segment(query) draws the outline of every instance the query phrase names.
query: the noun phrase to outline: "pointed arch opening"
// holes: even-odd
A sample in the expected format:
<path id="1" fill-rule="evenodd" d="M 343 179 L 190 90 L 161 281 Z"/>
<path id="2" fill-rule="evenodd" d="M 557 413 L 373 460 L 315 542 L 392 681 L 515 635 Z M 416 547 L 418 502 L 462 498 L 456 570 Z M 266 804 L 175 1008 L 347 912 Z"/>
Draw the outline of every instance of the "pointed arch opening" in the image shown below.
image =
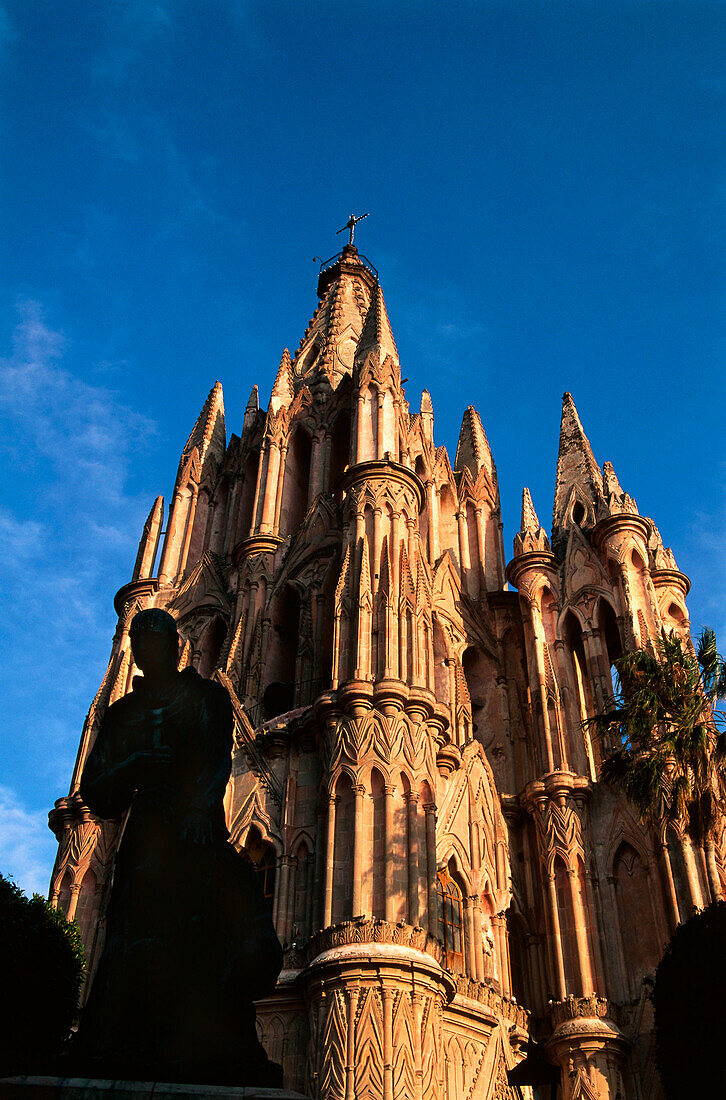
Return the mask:
<path id="1" fill-rule="evenodd" d="M 352 919 L 352 888 L 351 859 L 354 843 L 355 818 L 354 795 L 350 776 L 344 772 L 339 777 L 336 787 L 336 803 L 333 872 L 333 887 L 332 906 L 333 924 Z"/>
<path id="2" fill-rule="evenodd" d="M 289 584 L 284 587 L 276 602 L 272 626 L 269 636 L 267 663 L 268 683 L 263 694 L 263 710 L 267 720 L 292 709 L 295 701 L 295 688 L 300 626 L 300 597 L 297 590 Z"/>
<path id="3" fill-rule="evenodd" d="M 598 712 L 592 684 L 590 678 L 582 630 L 579 620 L 573 612 L 568 612 L 564 624 L 564 636 L 572 667 L 577 705 L 577 712 L 580 720 L 583 743 L 591 778 L 595 779 L 601 756 L 600 746 L 597 740 L 592 738 L 589 727 L 586 723 Z"/>
<path id="4" fill-rule="evenodd" d="M 286 453 L 279 527 L 279 533 L 283 537 L 295 534 L 307 514 L 312 454 L 312 444 L 311 437 L 301 425 L 293 430 Z"/>
<path id="5" fill-rule="evenodd" d="M 260 459 L 260 451 L 258 447 L 249 452 L 244 462 L 241 473 L 241 487 L 239 494 L 236 529 L 234 540 L 235 545 L 249 536 L 253 530 L 254 517 L 253 513 Z"/>
<path id="6" fill-rule="evenodd" d="M 198 664 L 198 670 L 201 677 L 210 678 L 217 667 L 222 648 L 227 635 L 227 626 L 222 616 L 215 616 L 208 625 L 203 633 L 200 645 L 200 654 Z"/>
<path id="7" fill-rule="evenodd" d="M 254 826 L 250 826 L 243 849 L 254 866 L 263 896 L 270 912 L 272 912 L 275 892 L 277 858 L 274 847 L 271 843 L 264 841 L 260 831 Z"/>
<path id="8" fill-rule="evenodd" d="M 458 528 L 456 516 L 456 502 L 451 487 L 446 481 L 440 490 L 439 517 L 439 542 L 441 550 L 449 549 L 457 563 L 460 563 Z"/>
<path id="9" fill-rule="evenodd" d="M 447 866 L 437 873 L 437 888 L 439 937 L 444 946 L 447 967 L 455 972 L 464 973 L 464 932 L 463 909 L 463 893 L 453 858 Z"/>
<path id="10" fill-rule="evenodd" d="M 371 829 L 372 839 L 370 884 L 371 888 L 371 913 L 378 917 L 385 918 L 385 872 L 386 854 L 384 777 L 375 767 L 371 772 L 370 788 L 371 814 Z"/>

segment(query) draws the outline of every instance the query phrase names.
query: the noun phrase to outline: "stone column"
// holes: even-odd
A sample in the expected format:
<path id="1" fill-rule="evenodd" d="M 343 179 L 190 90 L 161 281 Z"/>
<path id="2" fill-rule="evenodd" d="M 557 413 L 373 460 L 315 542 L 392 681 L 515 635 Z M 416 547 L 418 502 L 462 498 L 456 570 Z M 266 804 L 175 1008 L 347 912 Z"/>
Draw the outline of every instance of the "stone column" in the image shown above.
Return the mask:
<path id="1" fill-rule="evenodd" d="M 552 954 L 555 967 L 555 977 L 558 999 L 563 1001 L 567 996 L 566 980 L 563 957 L 561 933 L 557 903 L 555 877 L 554 872 L 547 873 L 550 921 L 552 932 Z"/>
<path id="2" fill-rule="evenodd" d="M 578 961 L 578 968 L 580 973 L 581 991 L 584 995 L 590 995 L 593 991 L 593 979 L 589 948 L 587 937 L 584 906 L 582 897 L 580 877 L 574 869 L 568 868 L 567 872 L 574 923 Z"/>
<path id="3" fill-rule="evenodd" d="M 317 812 L 314 891 L 312 911 L 312 924 L 311 933 L 315 932 L 320 928 L 321 922 L 325 872 L 324 859 L 325 845 L 324 841 L 325 833 L 325 811 L 323 806 L 319 804 Z"/>
<path id="4" fill-rule="evenodd" d="M 281 447 L 279 467 L 275 497 L 275 505 L 273 527 L 273 533 L 277 535 L 279 531 L 280 517 L 284 483 L 286 472 L 286 457 L 288 449 L 287 442 L 284 442 Z"/>
<path id="5" fill-rule="evenodd" d="M 335 794 L 330 794 L 328 804 L 328 824 L 327 833 L 324 904 L 323 927 L 329 927 L 332 923 L 333 889 L 334 865 L 335 837 L 336 801 Z"/>
<path id="6" fill-rule="evenodd" d="M 427 890 L 428 930 L 431 935 L 438 938 L 438 923 L 436 877 L 436 806 L 432 803 L 426 803 L 423 807 L 425 815 Z"/>
<path id="7" fill-rule="evenodd" d="M 70 893 L 67 913 L 65 915 L 67 920 L 70 921 L 74 920 L 81 888 L 81 881 L 77 881 L 72 884 L 70 888 Z"/>
<path id="8" fill-rule="evenodd" d="M 473 926 L 475 975 L 478 981 L 483 981 L 485 976 L 485 970 L 483 953 L 482 932 L 482 917 L 481 900 L 478 895 L 473 895 L 473 907 L 472 920 Z"/>
<path id="9" fill-rule="evenodd" d="M 262 472 L 263 468 L 269 448 L 269 441 L 265 439 L 259 455 L 255 490 L 249 534 L 251 537 L 257 529 L 258 523 L 258 514 L 260 498 L 260 492 L 262 484 Z"/>
<path id="10" fill-rule="evenodd" d="M 355 807 L 353 849 L 353 869 L 352 914 L 354 918 L 362 914 L 363 853 L 365 845 L 364 826 L 365 787 L 361 783 L 353 787 L 355 802 Z"/>
<path id="11" fill-rule="evenodd" d="M 692 845 L 689 837 L 685 833 L 680 840 L 689 893 L 692 906 L 701 909 L 704 907 L 704 902 Z"/>
<path id="12" fill-rule="evenodd" d="M 666 895 L 670 905 L 672 925 L 671 926 L 671 935 L 680 921 L 679 905 L 670 857 L 670 854 L 667 842 L 662 842 L 660 846 L 663 868 L 665 877 Z"/>
<path id="13" fill-rule="evenodd" d="M 423 1005 L 423 995 L 415 992 L 412 995 L 412 1005 L 414 1024 L 414 1100 L 422 1100 L 423 1092 L 423 1075 L 421 1041 Z"/>
<path id="14" fill-rule="evenodd" d="M 408 923 L 415 927 L 419 925 L 419 869 L 418 846 L 418 795 L 410 791 L 406 798 L 408 834 L 407 866 L 408 872 Z"/>
<path id="15" fill-rule="evenodd" d="M 705 843 L 705 850 L 706 864 L 710 891 L 712 901 L 723 900 L 723 894 L 720 877 L 718 870 L 716 861 L 714 840 L 710 839 Z"/>
<path id="16" fill-rule="evenodd" d="M 353 986 L 348 989 L 348 1008 L 347 1031 L 345 1077 L 345 1100 L 355 1100 L 355 1021 L 359 990 L 358 986 Z"/>
<path id="17" fill-rule="evenodd" d="M 280 445 L 275 441 L 271 440 L 268 447 L 268 462 L 266 474 L 260 529 L 261 533 L 270 533 L 272 528 L 278 485 L 278 478 L 280 466 Z"/>
<path id="18" fill-rule="evenodd" d="M 393 1090 L 393 1028 L 392 1024 L 393 1012 L 393 991 L 388 985 L 384 984 L 381 989 L 383 1013 L 383 1100 L 395 1100 Z"/>
<path id="19" fill-rule="evenodd" d="M 395 903 L 394 862 L 396 846 L 396 838 L 394 834 L 394 802 L 395 786 L 385 784 L 384 789 L 385 823 L 385 918 L 389 923 L 394 923 L 396 919 L 395 912 Z"/>
<path id="20" fill-rule="evenodd" d="M 477 538 L 477 547 L 479 559 L 479 575 L 480 595 L 484 594 L 486 590 L 486 529 L 482 506 L 477 506 L 475 510 Z"/>

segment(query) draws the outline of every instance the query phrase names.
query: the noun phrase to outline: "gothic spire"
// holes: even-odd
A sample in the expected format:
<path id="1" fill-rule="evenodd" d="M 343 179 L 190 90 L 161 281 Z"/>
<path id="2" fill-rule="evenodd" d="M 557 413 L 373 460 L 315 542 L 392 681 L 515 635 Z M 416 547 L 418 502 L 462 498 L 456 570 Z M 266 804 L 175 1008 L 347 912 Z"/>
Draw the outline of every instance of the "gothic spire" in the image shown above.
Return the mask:
<path id="1" fill-rule="evenodd" d="M 464 414 L 456 454 L 454 469 L 461 470 L 468 468 L 474 481 L 478 476 L 483 468 L 491 482 L 496 482 L 496 473 L 491 451 L 480 417 L 474 406 L 468 406 Z"/>
<path id="2" fill-rule="evenodd" d="M 202 466 L 209 450 L 221 459 L 226 449 L 226 435 L 224 415 L 223 389 L 220 381 L 216 381 L 209 394 L 183 450 L 183 457 L 188 456 L 196 446 L 199 455 L 199 459 Z"/>
<path id="3" fill-rule="evenodd" d="M 259 409 L 259 397 L 258 386 L 254 384 L 244 412 L 243 429 L 243 433 L 255 423 Z"/>
<path id="4" fill-rule="evenodd" d="M 603 485 L 601 473 L 580 420 L 571 394 L 567 391 L 563 396 L 563 401 L 553 514 L 553 533 L 569 528 L 574 521 L 578 526 L 594 524 L 598 505 L 603 495 Z"/>
<path id="5" fill-rule="evenodd" d="M 297 385 L 303 381 L 307 384 L 323 375 L 335 389 L 346 372 L 352 374 L 355 350 L 375 285 L 375 275 L 361 260 L 354 246 L 346 245 L 341 254 L 328 263 L 321 272 L 318 288 L 320 302 L 310 321 L 292 361 L 294 378 Z"/>
<path id="6" fill-rule="evenodd" d="M 517 557 L 525 553 L 536 551 L 550 551 L 550 544 L 546 534 L 541 526 L 534 507 L 529 489 L 526 486 L 523 490 L 520 531 L 514 538 L 514 556 Z"/>

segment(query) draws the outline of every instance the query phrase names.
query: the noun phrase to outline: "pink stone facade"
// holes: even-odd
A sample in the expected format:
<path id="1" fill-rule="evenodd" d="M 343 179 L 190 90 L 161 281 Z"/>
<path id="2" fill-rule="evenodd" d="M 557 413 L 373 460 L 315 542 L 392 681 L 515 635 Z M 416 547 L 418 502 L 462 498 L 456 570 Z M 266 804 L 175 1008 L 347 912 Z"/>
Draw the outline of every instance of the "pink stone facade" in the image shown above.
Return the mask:
<path id="1" fill-rule="evenodd" d="M 411 412 L 377 274 L 350 244 L 320 274 L 318 306 L 294 357 L 284 351 L 266 412 L 254 387 L 238 436 L 226 434 L 221 384 L 216 383 L 183 450 L 167 514 L 159 496 L 146 522 L 132 579 L 117 592 L 118 623 L 108 670 L 87 717 L 69 797 L 58 800 L 50 821 L 60 840 L 51 897 L 79 922 L 93 965 L 99 951 L 117 828 L 94 821 L 77 794 L 82 767 L 105 707 L 129 690 L 135 673 L 127 629 L 138 608 L 162 606 L 175 616 L 183 642 L 180 662 L 219 679 L 230 692 L 236 716 L 236 744 L 226 806 L 231 840 L 255 861 L 287 958 L 276 993 L 258 1007 L 261 1032 L 270 1055 L 284 1065 L 286 1086 L 321 1100 L 488 1100 L 516 1095 L 506 1082 L 530 1026 L 562 1069 L 564 1097 L 640 1100 L 658 1095 L 647 979 L 677 922 L 724 891 L 724 844 L 697 850 L 685 834 L 642 827 L 629 803 L 597 780 L 603 746 L 590 737 L 582 721 L 609 705 L 612 663 L 623 649 L 650 645 L 662 628 L 688 635 L 688 584 L 655 527 L 621 488 L 610 463 L 598 467 L 569 393 L 564 398 L 551 539 L 541 527 L 527 489 L 511 561 L 505 559 L 496 468 L 479 414 L 466 409 L 454 463 L 435 439 L 430 394 Z"/>

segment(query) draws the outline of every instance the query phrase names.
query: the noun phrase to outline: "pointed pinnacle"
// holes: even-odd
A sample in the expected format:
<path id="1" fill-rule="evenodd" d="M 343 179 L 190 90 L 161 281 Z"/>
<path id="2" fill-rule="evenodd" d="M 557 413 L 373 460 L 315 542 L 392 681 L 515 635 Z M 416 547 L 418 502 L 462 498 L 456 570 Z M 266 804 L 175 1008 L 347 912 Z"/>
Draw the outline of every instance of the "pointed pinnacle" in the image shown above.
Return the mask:
<path id="1" fill-rule="evenodd" d="M 536 533 L 540 528 L 540 524 L 534 507 L 529 489 L 526 486 L 523 490 L 522 501 L 521 524 L 520 529 L 521 533 Z"/>
<path id="2" fill-rule="evenodd" d="M 292 368 L 289 350 L 285 348 L 283 352 L 274 384 L 272 389 L 271 400 L 276 406 L 273 411 L 277 411 L 281 405 L 287 405 L 293 400 L 294 394 Z"/>
<path id="3" fill-rule="evenodd" d="M 245 412 L 257 412 L 259 409 L 259 393 L 257 383 L 252 388 L 251 393 L 246 406 Z"/>
<path id="4" fill-rule="evenodd" d="M 464 412 L 454 465 L 454 469 L 461 470 L 464 466 L 468 467 L 474 479 L 478 476 L 480 470 L 484 468 L 490 478 L 494 476 L 494 465 L 490 447 L 480 417 L 474 406 L 469 406 Z"/>
<path id="5" fill-rule="evenodd" d="M 421 414 L 433 414 L 433 408 L 430 394 L 428 390 L 424 389 L 422 392 L 421 403 L 421 409 L 420 407 Z"/>
<path id="6" fill-rule="evenodd" d="M 186 444 L 183 453 L 188 454 L 196 445 L 200 456 L 200 461 L 203 461 L 210 442 L 221 417 L 221 430 L 226 442 L 226 435 L 224 427 L 224 410 L 223 391 L 221 382 L 217 379 L 208 396 Z"/>
<path id="7" fill-rule="evenodd" d="M 602 475 L 593 454 L 591 446 L 582 426 L 571 394 L 567 391 L 563 397 L 553 516 L 553 529 L 561 526 L 565 519 L 565 510 L 571 489 L 575 486 L 595 503 L 602 497 Z"/>
<path id="8" fill-rule="evenodd" d="M 603 486 L 605 495 L 608 496 L 615 494 L 621 496 L 623 495 L 623 491 L 616 474 L 612 462 L 606 461 L 603 466 Z"/>

